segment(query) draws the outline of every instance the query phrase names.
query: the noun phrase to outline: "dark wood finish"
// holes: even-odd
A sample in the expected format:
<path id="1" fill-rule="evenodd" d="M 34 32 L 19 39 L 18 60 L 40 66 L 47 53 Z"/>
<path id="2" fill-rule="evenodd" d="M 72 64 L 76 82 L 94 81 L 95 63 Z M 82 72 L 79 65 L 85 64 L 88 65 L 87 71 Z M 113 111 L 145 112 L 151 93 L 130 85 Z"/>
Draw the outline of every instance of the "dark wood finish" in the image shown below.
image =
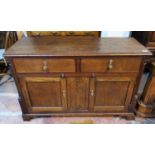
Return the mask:
<path id="1" fill-rule="evenodd" d="M 21 89 L 24 95 L 24 98 L 27 104 L 27 106 L 29 113 L 34 113 L 45 112 L 43 113 L 50 112 L 62 112 L 66 110 L 67 109 L 66 96 L 66 81 L 64 78 L 48 77 L 30 77 L 26 76 L 26 77 L 20 79 L 20 81 Z"/>
<path id="2" fill-rule="evenodd" d="M 8 31 L 0 31 L 0 49 L 4 49 L 5 45 L 4 47 L 5 43 L 6 33 Z"/>
<path id="3" fill-rule="evenodd" d="M 81 61 L 81 71 L 84 72 L 135 72 L 139 71 L 139 68 L 141 63 L 141 59 L 139 57 L 139 59 L 135 57 L 134 58 L 126 57 L 110 57 L 108 58 L 83 58 Z M 109 65 L 111 65 L 111 68 L 109 68 Z"/>
<path id="4" fill-rule="evenodd" d="M 27 120 L 27 119 L 38 116 L 115 116 L 126 116 L 129 118 L 133 118 L 134 114 L 134 105 L 133 101 L 137 90 L 137 86 L 139 83 L 139 79 L 143 69 L 144 58 L 151 56 L 151 53 L 144 47 L 132 38 L 126 39 L 117 38 L 103 39 L 88 37 L 44 37 L 39 38 L 29 38 L 23 39 L 18 42 L 12 47 L 6 51 L 5 56 L 11 63 L 18 90 L 19 91 L 20 101 L 23 113 L 23 118 Z"/>
<path id="5" fill-rule="evenodd" d="M 130 56 L 134 56 L 151 55 L 151 53 L 142 45 L 138 43 L 135 39 L 131 38 L 106 38 L 84 37 L 34 37 L 31 37 L 27 38 L 23 38 L 19 41 L 15 43 L 12 47 L 7 50 L 5 57 L 32 57 L 37 56 L 35 57 L 48 56 L 46 57 L 52 56 L 59 57 L 66 56 L 70 57 L 77 56 Z"/>
<path id="6" fill-rule="evenodd" d="M 19 58 L 21 59 L 16 59 L 12 60 L 14 61 L 15 68 L 17 73 L 42 73 L 49 72 L 47 73 L 54 72 L 74 72 L 76 71 L 75 60 L 73 59 L 67 59 L 63 58 L 59 59 L 27 59 Z"/>
<path id="7" fill-rule="evenodd" d="M 155 31 L 133 31 L 132 33 L 132 37 L 136 38 L 137 40 L 149 49 L 154 52 L 155 52 Z"/>
<path id="8" fill-rule="evenodd" d="M 83 112 L 88 111 L 89 101 L 89 78 L 87 77 L 71 77 L 67 78 L 67 79 L 68 101 L 69 111 L 72 112 Z"/>
<path id="9" fill-rule="evenodd" d="M 135 38 L 141 43 L 148 49 L 153 53 L 153 57 L 147 60 L 148 62 L 146 66 L 145 67 L 146 72 L 150 73 L 149 77 L 142 93 L 140 94 L 139 95 L 138 100 L 137 113 L 139 116 L 146 117 L 155 117 L 155 106 L 154 102 L 155 96 L 154 90 L 155 91 L 154 87 L 155 89 L 154 68 L 154 63 L 155 45 L 155 31 L 133 31 L 132 34 L 133 37 Z M 150 65 L 151 61 L 153 63 Z"/>
<path id="10" fill-rule="evenodd" d="M 128 105 L 130 104 L 132 92 L 133 92 L 135 78 L 133 77 L 129 77 L 129 74 L 128 77 L 122 76 L 115 76 L 111 75 L 110 77 L 100 77 L 92 78 L 90 91 L 91 93 L 90 100 L 92 100 L 91 103 L 91 107 L 92 111 L 98 112 L 110 112 L 114 111 L 119 112 L 128 111 Z"/>
<path id="11" fill-rule="evenodd" d="M 98 112 L 94 113 L 90 112 L 92 113 L 88 112 L 87 114 L 87 112 L 83 113 L 65 113 L 61 112 L 63 113 L 57 113 L 43 114 L 39 113 L 41 114 L 23 114 L 23 119 L 26 121 L 28 121 L 32 119 L 32 118 L 39 117 L 52 117 L 50 116 L 55 117 L 75 117 L 75 115 L 78 117 L 101 117 L 105 116 L 106 117 L 110 117 L 114 116 L 117 117 L 121 117 L 125 118 L 124 117 L 128 120 L 132 120 L 136 117 L 133 114 L 133 113 L 109 113 Z"/>
<path id="12" fill-rule="evenodd" d="M 17 38 L 16 31 L 1 31 L 0 34 L 0 44 L 2 45 L 1 48 L 4 48 L 4 53 L 6 49 L 7 49 L 14 44 L 17 40 Z M 8 72 L 9 66 L 7 62 L 4 57 L 0 60 L 0 78 L 6 75 L 8 75 Z"/>
<path id="13" fill-rule="evenodd" d="M 138 102 L 139 103 L 137 113 L 139 116 L 146 117 L 155 117 L 155 62 L 152 62 L 150 66 L 151 72 L 148 79 L 144 89 L 144 91 L 141 97 Z"/>
<path id="14" fill-rule="evenodd" d="M 15 42 L 17 42 L 18 39 L 16 31 L 7 31 L 6 33 L 6 37 L 5 40 L 6 38 L 5 43 L 4 47 L 5 45 L 5 49 L 7 49 L 12 46 Z"/>

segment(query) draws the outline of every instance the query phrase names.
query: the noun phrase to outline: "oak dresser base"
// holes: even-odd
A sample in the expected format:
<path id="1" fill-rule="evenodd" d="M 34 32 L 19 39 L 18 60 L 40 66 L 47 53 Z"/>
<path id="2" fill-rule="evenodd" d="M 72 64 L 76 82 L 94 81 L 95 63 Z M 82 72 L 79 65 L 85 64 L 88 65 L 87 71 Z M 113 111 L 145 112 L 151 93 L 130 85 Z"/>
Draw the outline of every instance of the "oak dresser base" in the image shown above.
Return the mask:
<path id="1" fill-rule="evenodd" d="M 105 38 L 83 37 L 40 37 L 32 38 L 24 38 L 20 40 L 5 52 L 5 58 L 11 65 L 13 74 L 19 94 L 19 101 L 23 114 L 23 119 L 26 120 L 37 117 L 48 117 L 52 116 L 61 117 L 76 117 L 85 116 L 83 117 L 115 116 L 124 117 L 128 119 L 134 119 L 135 101 L 137 98 L 137 91 L 141 77 L 143 72 L 145 59 L 146 59 L 152 55 L 147 49 L 132 38 Z"/>

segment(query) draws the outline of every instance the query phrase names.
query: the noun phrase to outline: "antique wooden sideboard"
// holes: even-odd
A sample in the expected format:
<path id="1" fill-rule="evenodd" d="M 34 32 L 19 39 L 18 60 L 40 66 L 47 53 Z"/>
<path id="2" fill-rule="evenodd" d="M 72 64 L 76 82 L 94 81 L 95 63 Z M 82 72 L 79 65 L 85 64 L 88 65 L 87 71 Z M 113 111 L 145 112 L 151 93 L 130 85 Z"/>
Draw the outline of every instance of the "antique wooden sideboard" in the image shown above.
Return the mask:
<path id="1" fill-rule="evenodd" d="M 133 38 L 105 38 L 103 39 L 95 37 L 36 37 L 23 38 L 6 51 L 5 58 L 10 62 L 19 93 L 19 100 L 22 110 L 24 119 L 28 120 L 34 117 L 43 116 L 119 116 L 126 117 L 129 119 L 133 119 L 136 100 L 136 94 L 141 75 L 142 75 L 144 62 L 147 57 L 151 56 L 150 52 Z"/>

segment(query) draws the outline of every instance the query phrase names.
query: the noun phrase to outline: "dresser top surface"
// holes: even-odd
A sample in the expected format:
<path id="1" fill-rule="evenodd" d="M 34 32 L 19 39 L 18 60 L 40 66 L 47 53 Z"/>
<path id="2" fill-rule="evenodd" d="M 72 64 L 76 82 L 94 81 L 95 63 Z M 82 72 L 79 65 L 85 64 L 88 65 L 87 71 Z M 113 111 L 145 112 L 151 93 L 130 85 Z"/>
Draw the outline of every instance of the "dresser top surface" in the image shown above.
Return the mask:
<path id="1" fill-rule="evenodd" d="M 36 56 L 112 56 L 118 55 L 120 56 L 129 55 L 134 56 L 147 55 L 151 55 L 151 52 L 150 52 L 142 45 L 139 42 L 132 38 L 106 38 L 86 37 L 27 37 L 29 38 L 24 38 L 18 41 L 11 47 L 7 50 L 6 49 L 5 56 L 8 57 L 15 57 Z"/>

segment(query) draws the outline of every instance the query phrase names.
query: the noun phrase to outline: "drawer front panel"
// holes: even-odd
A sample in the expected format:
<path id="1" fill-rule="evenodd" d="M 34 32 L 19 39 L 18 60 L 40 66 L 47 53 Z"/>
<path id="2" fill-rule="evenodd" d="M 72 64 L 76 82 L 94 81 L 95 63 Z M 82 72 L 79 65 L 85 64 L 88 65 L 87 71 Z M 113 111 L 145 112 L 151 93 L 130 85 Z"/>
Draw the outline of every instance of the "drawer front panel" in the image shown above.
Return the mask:
<path id="1" fill-rule="evenodd" d="M 75 72 L 76 65 L 75 64 L 75 60 L 73 59 L 27 59 L 17 58 L 19 59 L 14 59 L 14 63 L 15 67 L 17 73 L 35 73 L 42 72 L 40 73 L 47 72 Z"/>
<path id="2" fill-rule="evenodd" d="M 110 58 L 83 58 L 81 61 L 81 71 L 84 72 L 135 72 L 139 71 L 140 66 L 141 62 L 141 59 L 139 58 L 114 58 L 108 57 Z"/>

